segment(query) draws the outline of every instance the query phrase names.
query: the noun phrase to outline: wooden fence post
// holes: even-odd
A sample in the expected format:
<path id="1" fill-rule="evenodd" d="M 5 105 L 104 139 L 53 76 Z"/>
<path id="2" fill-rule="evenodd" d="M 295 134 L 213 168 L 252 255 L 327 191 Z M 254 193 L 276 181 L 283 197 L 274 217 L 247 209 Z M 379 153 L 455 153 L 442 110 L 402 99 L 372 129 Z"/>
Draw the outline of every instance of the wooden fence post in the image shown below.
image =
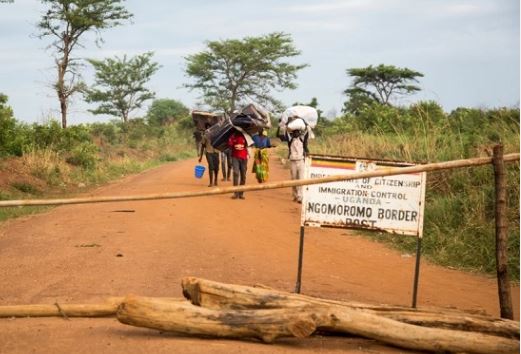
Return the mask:
<path id="1" fill-rule="evenodd" d="M 500 310 L 502 318 L 513 319 L 512 300 L 511 295 L 510 284 L 507 269 L 507 264 L 508 260 L 507 253 L 507 243 L 508 239 L 506 211 L 506 190 L 505 171 L 503 157 L 503 145 L 496 145 L 493 149 L 493 161 L 495 180 L 495 187 L 496 199 L 495 204 L 496 234 L 496 261 Z"/>

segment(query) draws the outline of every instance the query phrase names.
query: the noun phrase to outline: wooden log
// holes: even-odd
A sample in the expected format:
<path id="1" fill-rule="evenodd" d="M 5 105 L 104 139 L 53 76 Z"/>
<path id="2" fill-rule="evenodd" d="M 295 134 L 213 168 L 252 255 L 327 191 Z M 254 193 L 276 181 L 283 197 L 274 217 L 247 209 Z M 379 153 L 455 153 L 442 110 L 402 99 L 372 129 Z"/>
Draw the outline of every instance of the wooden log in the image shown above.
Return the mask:
<path id="1" fill-rule="evenodd" d="M 65 317 L 100 317 L 115 316 L 116 312 L 124 297 L 111 297 L 106 299 L 103 303 L 89 304 L 61 304 L 57 303 L 53 304 L 10 305 L 0 306 L 0 318 L 17 317 Z M 161 298 L 167 301 L 186 301 L 186 300 L 178 298 Z"/>
<path id="2" fill-rule="evenodd" d="M 480 333 L 421 327 L 404 323 L 347 307 L 306 306 L 275 309 L 245 310 L 217 310 L 195 306 L 189 303 L 173 302 L 142 297 L 130 296 L 123 301 L 118 310 L 117 317 L 120 322 L 131 325 L 173 332 L 182 334 L 240 338 L 259 338 L 266 342 L 271 342 L 280 337 L 290 336 L 305 337 L 314 332 L 315 328 L 364 336 L 407 349 L 475 353 L 483 354 L 493 353 L 502 354 L 519 352 L 519 341 Z"/>
<path id="3" fill-rule="evenodd" d="M 495 336 L 481 333 L 425 327 L 404 323 L 368 313 L 347 308 L 334 307 L 330 314 L 331 322 L 330 326 L 316 325 L 320 329 L 332 328 L 333 330 L 362 336 L 408 349 L 425 350 L 436 352 L 458 352 L 482 354 L 496 353 L 494 354 L 519 353 L 520 348 L 519 340 Z"/>
<path id="4" fill-rule="evenodd" d="M 0 207 L 48 205 L 61 205 L 110 202 L 154 200 L 171 199 L 217 195 L 238 192 L 285 188 L 297 186 L 309 185 L 366 178 L 406 174 L 458 168 L 484 165 L 492 163 L 492 158 L 488 157 L 457 160 L 405 167 L 380 169 L 372 171 L 367 171 L 344 175 L 334 175 L 326 177 L 283 181 L 268 183 L 230 187 L 217 187 L 203 191 L 187 191 L 167 193 L 129 196 L 106 196 L 58 199 L 24 200 L 14 200 L 0 201 Z M 505 162 L 519 162 L 520 154 L 518 153 L 507 154 L 503 157 Z"/>
<path id="5" fill-rule="evenodd" d="M 315 322 L 310 314 L 292 308 L 288 309 L 225 311 L 209 309 L 196 306 L 187 301 L 181 302 L 175 302 L 152 298 L 133 296 L 129 296 L 121 304 L 117 312 L 117 318 L 122 323 L 135 326 L 144 327 L 182 334 L 228 338 L 257 338 L 269 343 L 280 337 L 307 337 L 315 331 L 316 327 Z"/>
<path id="6" fill-rule="evenodd" d="M 308 305 L 337 306 L 341 308 L 355 309 L 405 323 L 430 327 L 464 330 L 496 335 L 512 338 L 519 338 L 520 329 L 519 322 L 501 319 L 489 316 L 473 314 L 453 309 L 432 308 L 426 307 L 413 308 L 400 306 L 380 305 L 367 304 L 356 302 L 338 301 L 318 298 L 268 289 L 229 284 L 191 277 L 187 277 L 182 280 L 183 295 L 195 305 L 217 309 L 250 309 L 300 307 Z"/>
<path id="7" fill-rule="evenodd" d="M 68 317 L 98 317 L 113 316 L 116 312 L 122 298 L 118 300 L 108 300 L 104 303 L 92 304 L 61 304 L 57 303 L 53 304 L 15 305 L 0 306 L 0 318 L 11 317 L 50 317 L 55 316 L 67 318 Z"/>

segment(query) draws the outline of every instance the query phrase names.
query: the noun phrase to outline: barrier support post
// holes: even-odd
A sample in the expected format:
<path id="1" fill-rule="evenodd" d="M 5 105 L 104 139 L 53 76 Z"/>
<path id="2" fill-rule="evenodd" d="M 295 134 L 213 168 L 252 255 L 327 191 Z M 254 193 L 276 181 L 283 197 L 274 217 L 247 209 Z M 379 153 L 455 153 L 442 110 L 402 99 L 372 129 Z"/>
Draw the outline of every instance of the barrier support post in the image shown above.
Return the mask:
<path id="1" fill-rule="evenodd" d="M 416 308 L 417 300 L 418 285 L 419 279 L 420 264 L 421 252 L 421 247 L 422 237 L 417 237 L 416 257 L 415 270 L 413 289 L 412 304 L 412 308 Z"/>
<path id="2" fill-rule="evenodd" d="M 302 266 L 303 262 L 303 258 L 304 238 L 304 226 L 301 226 L 300 229 L 299 253 L 297 279 L 295 289 L 295 293 L 300 293 L 301 289 Z"/>
<path id="3" fill-rule="evenodd" d="M 496 145 L 493 149 L 493 163 L 495 178 L 495 188 L 496 196 L 495 205 L 496 239 L 496 261 L 498 288 L 501 317 L 513 320 L 512 300 L 508 270 L 508 257 L 507 253 L 508 245 L 507 214 L 506 198 L 506 180 L 504 163 L 503 158 L 503 145 Z"/>

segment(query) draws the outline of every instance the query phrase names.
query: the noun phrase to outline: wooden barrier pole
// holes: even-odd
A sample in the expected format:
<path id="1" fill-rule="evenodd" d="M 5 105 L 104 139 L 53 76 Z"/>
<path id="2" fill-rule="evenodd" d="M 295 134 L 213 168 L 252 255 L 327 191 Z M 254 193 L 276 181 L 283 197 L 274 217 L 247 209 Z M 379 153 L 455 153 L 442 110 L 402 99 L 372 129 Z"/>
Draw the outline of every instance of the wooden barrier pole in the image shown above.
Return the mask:
<path id="1" fill-rule="evenodd" d="M 508 259 L 507 253 L 508 239 L 506 209 L 506 189 L 505 172 L 503 158 L 503 145 L 496 145 L 493 149 L 493 162 L 495 178 L 495 182 L 496 200 L 495 204 L 496 232 L 496 260 L 498 287 L 501 318 L 513 319 L 512 301 L 510 289 L 510 285 L 507 267 Z"/>
<path id="2" fill-rule="evenodd" d="M 0 201 L 0 207 L 24 206 L 47 205 L 58 205 L 111 202 L 153 200 L 208 196 L 239 192 L 255 191 L 325 183 L 358 179 L 425 172 L 447 169 L 476 166 L 490 164 L 493 158 L 485 157 L 435 163 L 397 168 L 388 168 L 345 175 L 336 175 L 320 178 L 292 180 L 255 185 L 219 188 L 214 188 L 208 191 L 190 191 L 130 196 L 89 197 L 65 199 L 23 200 Z M 519 161 L 520 154 L 518 153 L 504 155 L 504 161 L 508 162 L 515 161 Z"/>

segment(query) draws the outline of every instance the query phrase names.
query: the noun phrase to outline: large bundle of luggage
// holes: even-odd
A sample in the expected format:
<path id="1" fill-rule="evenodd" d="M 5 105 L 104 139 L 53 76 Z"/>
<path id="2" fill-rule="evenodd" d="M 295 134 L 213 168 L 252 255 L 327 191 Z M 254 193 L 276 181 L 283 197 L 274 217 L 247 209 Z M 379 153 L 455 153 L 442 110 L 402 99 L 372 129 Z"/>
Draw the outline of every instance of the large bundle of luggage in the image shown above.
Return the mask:
<path id="1" fill-rule="evenodd" d="M 298 132 L 302 135 L 307 133 L 309 138 L 314 138 L 312 128 L 315 128 L 318 120 L 318 112 L 314 107 L 308 106 L 294 106 L 285 110 L 282 115 L 279 124 L 279 136 L 284 137 L 287 133 Z"/>
<path id="2" fill-rule="evenodd" d="M 238 130 L 243 133 L 249 145 L 253 144 L 251 136 L 259 133 L 264 129 L 271 128 L 271 123 L 269 113 L 259 105 L 251 103 L 247 105 L 237 112 L 233 114 L 228 118 L 207 112 L 197 111 L 192 111 L 192 117 L 197 130 L 202 130 L 208 136 L 213 147 L 220 151 L 227 149 L 227 142 L 234 130 Z M 210 124 L 210 128 L 206 129 L 206 124 Z"/>
<path id="3" fill-rule="evenodd" d="M 270 117 L 268 112 L 258 105 L 251 103 L 244 107 L 238 112 L 233 114 L 230 118 L 232 125 L 241 129 L 245 132 L 250 135 L 254 135 L 260 133 L 264 129 L 270 128 L 271 124 Z"/>
<path id="4" fill-rule="evenodd" d="M 208 136 L 211 143 L 213 147 L 220 151 L 226 150 L 229 137 L 231 136 L 235 128 L 229 119 L 225 119 L 207 129 L 204 133 Z"/>
<path id="5" fill-rule="evenodd" d="M 197 131 L 202 131 L 206 130 L 207 126 L 208 125 L 212 126 L 225 119 L 222 114 L 218 114 L 202 111 L 193 110 L 191 114 L 193 122 Z"/>
<path id="6" fill-rule="evenodd" d="M 282 113 L 281 120 L 279 126 L 282 127 L 289 127 L 290 124 L 297 119 L 301 119 L 305 124 L 311 128 L 315 128 L 318 120 L 318 114 L 317 110 L 313 107 L 309 106 L 294 106 L 288 108 Z"/>

